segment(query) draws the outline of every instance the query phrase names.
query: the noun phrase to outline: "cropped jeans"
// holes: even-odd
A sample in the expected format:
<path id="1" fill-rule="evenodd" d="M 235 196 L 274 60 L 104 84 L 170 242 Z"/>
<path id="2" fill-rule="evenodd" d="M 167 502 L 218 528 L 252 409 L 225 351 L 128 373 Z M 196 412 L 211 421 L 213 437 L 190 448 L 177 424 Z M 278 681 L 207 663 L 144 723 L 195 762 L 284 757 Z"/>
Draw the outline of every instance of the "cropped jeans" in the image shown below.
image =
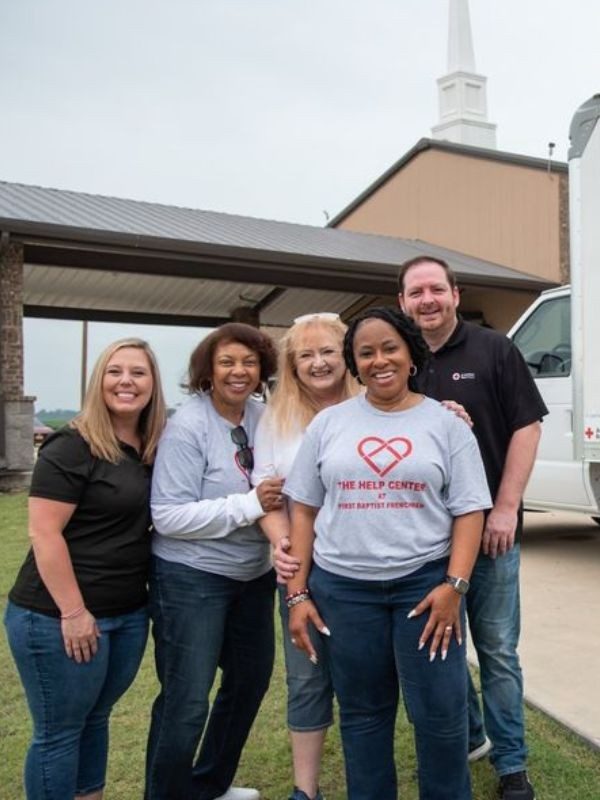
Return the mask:
<path id="1" fill-rule="evenodd" d="M 108 747 L 108 721 L 113 706 L 131 684 L 137 672 L 143 655 L 148 633 L 148 616 L 146 608 L 119 616 L 95 619 L 102 635 L 98 641 L 98 651 L 89 662 L 79 664 L 65 653 L 59 619 L 29 610 L 8 602 L 5 621 L 9 644 L 23 684 L 33 722 L 33 736 L 26 758 L 24 775 L 27 800 L 66 800 L 102 789 L 105 782 Z"/>
<path id="2" fill-rule="evenodd" d="M 470 750 L 482 743 L 487 732 L 493 746 L 490 759 L 498 774 L 505 775 L 526 769 L 527 751 L 524 734 L 523 681 L 517 649 L 520 632 L 520 600 L 519 583 L 520 545 L 517 544 L 504 555 L 493 559 L 483 554 L 479 555 L 471 579 L 471 583 L 467 598 L 467 610 L 471 635 L 479 659 L 483 706 L 483 720 L 475 688 L 470 680 L 469 691 L 469 728 Z"/>
<path id="3" fill-rule="evenodd" d="M 153 557 L 150 582 L 150 605 L 155 645 L 156 668 L 161 690 L 153 705 L 146 764 L 146 800 L 212 800 L 225 792 L 232 783 L 244 745 L 269 684 L 274 658 L 274 626 L 273 621 L 275 578 L 273 570 L 254 580 L 241 581 Z M 219 666 L 222 671 L 220 684 L 209 715 L 209 695 Z"/>
<path id="4" fill-rule="evenodd" d="M 445 580 L 447 558 L 426 564 L 414 573 L 396 580 L 367 581 L 342 577 L 313 566 L 309 580 L 312 597 L 332 635 L 326 639 L 334 688 L 340 708 L 340 725 L 345 758 L 348 800 L 397 800 L 397 780 L 394 759 L 394 734 L 400 686 L 415 732 L 420 800 L 470 800 L 472 796 L 467 758 L 467 672 L 464 643 L 460 647 L 453 638 L 445 662 L 439 654 L 430 664 L 428 647 L 418 650 L 418 642 L 428 617 L 427 613 L 411 619 L 406 616 L 427 593 Z"/>
<path id="5" fill-rule="evenodd" d="M 288 694 L 287 703 L 287 723 L 290 730 L 296 732 L 310 732 L 326 729 L 333 724 L 333 687 L 329 668 L 327 651 L 322 635 L 314 627 L 310 625 L 309 634 L 318 659 L 317 665 L 313 665 L 304 653 L 292 644 L 289 631 L 289 611 L 285 601 L 286 587 L 280 583 L 278 590 Z"/>

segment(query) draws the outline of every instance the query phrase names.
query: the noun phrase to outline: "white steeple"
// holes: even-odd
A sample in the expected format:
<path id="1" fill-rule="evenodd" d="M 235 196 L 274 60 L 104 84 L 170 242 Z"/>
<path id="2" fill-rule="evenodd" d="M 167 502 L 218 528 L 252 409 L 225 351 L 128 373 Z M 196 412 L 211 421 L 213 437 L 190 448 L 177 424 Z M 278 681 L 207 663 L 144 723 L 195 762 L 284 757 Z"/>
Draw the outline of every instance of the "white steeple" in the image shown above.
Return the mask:
<path id="1" fill-rule="evenodd" d="M 433 139 L 442 139 L 457 143 L 496 149 L 496 125 L 487 121 L 486 77 L 476 74 L 468 4 L 468 0 L 449 0 L 448 70 L 448 74 L 438 80 L 440 122 L 432 128 Z"/>

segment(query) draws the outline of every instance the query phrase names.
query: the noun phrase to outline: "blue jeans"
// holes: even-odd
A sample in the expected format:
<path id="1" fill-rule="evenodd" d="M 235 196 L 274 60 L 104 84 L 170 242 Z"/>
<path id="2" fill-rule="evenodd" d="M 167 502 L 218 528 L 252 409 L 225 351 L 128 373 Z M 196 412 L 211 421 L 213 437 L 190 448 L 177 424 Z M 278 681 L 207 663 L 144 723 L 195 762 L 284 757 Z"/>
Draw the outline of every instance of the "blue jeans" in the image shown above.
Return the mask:
<path id="1" fill-rule="evenodd" d="M 279 584 L 279 603 L 282 626 L 282 637 L 284 649 L 288 695 L 287 706 L 287 720 L 289 729 L 298 732 L 307 732 L 325 729 L 333 724 L 333 690 L 326 648 L 321 634 L 311 625 L 309 633 L 318 658 L 318 665 L 313 665 L 305 654 L 292 644 L 288 627 L 289 623 L 289 611 L 285 602 L 286 589 L 284 584 Z"/>
<path id="2" fill-rule="evenodd" d="M 526 769 L 527 750 L 524 737 L 523 683 L 517 648 L 520 632 L 520 604 L 519 581 L 520 545 L 515 545 L 509 552 L 494 559 L 482 554 L 478 557 L 471 579 L 471 584 L 467 597 L 467 610 L 471 635 L 479 659 L 483 706 L 483 721 L 476 692 L 471 681 L 469 692 L 469 727 L 470 749 L 481 743 L 487 733 L 493 745 L 490 758 L 499 776 Z"/>
<path id="3" fill-rule="evenodd" d="M 460 648 L 453 639 L 445 662 L 438 656 L 431 664 L 427 647 L 418 652 L 418 641 L 429 615 L 407 619 L 407 614 L 429 591 L 442 582 L 446 573 L 447 558 L 427 564 L 412 574 L 398 580 L 368 581 L 345 578 L 313 566 L 308 584 L 314 601 L 331 633 L 327 643 L 334 688 L 340 708 L 340 723 L 345 759 L 348 800 L 397 800 L 397 781 L 394 760 L 394 734 L 400 684 L 415 732 L 420 800 L 470 800 L 471 794 L 467 755 L 467 672 L 464 643 Z"/>
<path id="4" fill-rule="evenodd" d="M 257 579 L 243 582 L 155 557 L 152 564 L 150 582 L 150 605 L 155 643 L 155 662 L 161 690 L 153 705 L 146 764 L 146 800 L 210 800 L 223 794 L 232 783 L 244 745 L 269 684 L 274 658 L 274 635 L 273 616 L 275 577 L 272 570 Z M 209 714 L 209 695 L 219 666 L 222 670 L 221 682 Z M 202 742 L 198 758 L 194 760 L 201 738 Z"/>
<path id="5" fill-rule="evenodd" d="M 25 789 L 28 800 L 64 800 L 96 791 L 104 787 L 108 749 L 108 722 L 113 706 L 131 684 L 137 672 L 143 655 L 148 633 L 148 616 L 146 608 L 116 617 L 100 618 L 96 621 L 101 632 L 96 655 L 87 663 L 79 664 L 65 654 L 59 619 L 25 609 L 8 602 L 5 619 L 9 644 L 23 684 L 33 722 L 33 735 L 25 763 Z"/>

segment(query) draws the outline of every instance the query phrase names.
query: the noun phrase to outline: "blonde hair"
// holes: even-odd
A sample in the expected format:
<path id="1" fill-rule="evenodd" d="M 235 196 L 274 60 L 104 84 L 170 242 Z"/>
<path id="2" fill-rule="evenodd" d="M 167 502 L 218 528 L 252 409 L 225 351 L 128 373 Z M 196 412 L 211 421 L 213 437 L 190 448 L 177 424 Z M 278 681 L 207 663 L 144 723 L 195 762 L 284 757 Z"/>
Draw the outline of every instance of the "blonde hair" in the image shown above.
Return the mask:
<path id="1" fill-rule="evenodd" d="M 122 450 L 113 428 L 108 409 L 103 398 L 103 378 L 109 361 L 118 350 L 125 348 L 136 348 L 141 350 L 147 355 L 153 380 L 151 398 L 139 417 L 138 429 L 142 442 L 141 458 L 144 463 L 149 464 L 153 462 L 158 442 L 166 421 L 166 409 L 158 367 L 155 355 L 147 342 L 138 338 L 125 338 L 112 343 L 102 352 L 95 364 L 84 399 L 82 411 L 71 421 L 70 425 L 77 430 L 89 445 L 92 455 L 117 464 L 123 457 Z"/>
<path id="2" fill-rule="evenodd" d="M 278 380 L 269 403 L 268 410 L 274 423 L 275 430 L 282 436 L 289 436 L 295 432 L 304 430 L 321 408 L 317 401 L 297 378 L 295 363 L 295 355 L 300 341 L 307 331 L 319 327 L 331 334 L 339 343 L 340 357 L 343 361 L 343 340 L 347 328 L 340 319 L 319 318 L 316 314 L 314 318 L 303 319 L 292 326 L 281 339 L 278 363 Z M 340 400 L 345 400 L 357 394 L 361 388 L 346 369 Z"/>

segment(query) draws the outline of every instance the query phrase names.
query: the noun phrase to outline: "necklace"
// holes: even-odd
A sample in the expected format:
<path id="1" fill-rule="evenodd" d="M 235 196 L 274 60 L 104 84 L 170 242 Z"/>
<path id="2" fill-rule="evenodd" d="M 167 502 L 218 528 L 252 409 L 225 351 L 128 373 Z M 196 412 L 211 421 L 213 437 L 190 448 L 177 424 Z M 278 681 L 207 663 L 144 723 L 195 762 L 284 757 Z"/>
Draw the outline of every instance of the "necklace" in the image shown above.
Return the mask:
<path id="1" fill-rule="evenodd" d="M 420 403 L 424 395 L 408 391 L 410 392 L 398 401 L 393 403 L 384 403 L 374 402 L 369 396 L 368 391 L 365 396 L 366 399 L 371 405 L 380 410 L 388 412 L 393 412 L 405 410 L 411 408 Z"/>

